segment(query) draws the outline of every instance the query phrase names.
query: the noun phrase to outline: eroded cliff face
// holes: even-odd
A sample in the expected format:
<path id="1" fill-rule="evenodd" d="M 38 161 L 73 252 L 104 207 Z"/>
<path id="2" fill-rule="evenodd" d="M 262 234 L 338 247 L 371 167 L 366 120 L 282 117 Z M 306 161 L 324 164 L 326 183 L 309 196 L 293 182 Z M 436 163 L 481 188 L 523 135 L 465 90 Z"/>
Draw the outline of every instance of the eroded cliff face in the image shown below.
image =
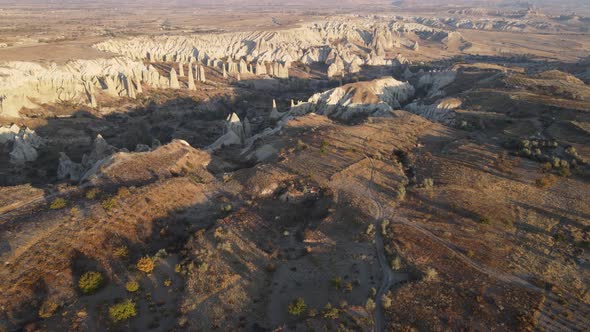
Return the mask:
<path id="1" fill-rule="evenodd" d="M 301 102 L 291 107 L 290 115 L 299 115 L 311 112 L 324 115 L 341 120 L 348 120 L 362 115 L 383 116 L 387 116 L 392 110 L 401 108 L 401 103 L 405 102 L 414 95 L 415 91 L 414 87 L 407 82 L 402 82 L 390 77 L 364 82 L 352 83 L 346 85 L 313 95 L 307 102 Z"/>
<path id="2" fill-rule="evenodd" d="M 19 117 L 19 111 L 23 108 L 35 108 L 44 103 L 71 102 L 98 108 L 97 94 L 103 93 L 112 97 L 122 97 L 135 98 L 143 92 L 143 86 L 160 89 L 183 89 L 196 90 L 195 82 L 206 82 L 205 67 L 210 67 L 223 73 L 223 77 L 238 80 L 245 75 L 287 79 L 293 61 L 307 65 L 318 63 L 326 65 L 328 78 L 360 72 L 362 66 L 395 66 L 410 63 L 411 59 L 399 54 L 391 56 L 391 52 L 402 49 L 418 51 L 418 40 L 429 40 L 440 44 L 441 48 L 462 46 L 466 42 L 458 32 L 451 32 L 417 23 L 393 19 L 363 19 L 340 18 L 313 23 L 297 28 L 279 31 L 267 31 L 175 36 L 116 38 L 94 45 L 97 50 L 119 54 L 115 59 L 75 60 L 61 66 L 54 64 L 46 66 L 34 63 L 20 62 L 9 62 L 0 66 L 0 115 L 7 117 Z M 167 73 L 161 73 L 152 63 L 173 62 Z M 178 78 L 188 76 L 187 83 Z"/>

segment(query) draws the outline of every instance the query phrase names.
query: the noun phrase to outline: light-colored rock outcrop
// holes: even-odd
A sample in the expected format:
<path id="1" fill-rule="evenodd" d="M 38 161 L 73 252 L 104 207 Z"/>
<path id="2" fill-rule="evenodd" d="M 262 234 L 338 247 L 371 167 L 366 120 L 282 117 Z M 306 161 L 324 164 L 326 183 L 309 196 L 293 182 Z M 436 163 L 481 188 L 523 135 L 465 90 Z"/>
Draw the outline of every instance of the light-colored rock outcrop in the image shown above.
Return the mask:
<path id="1" fill-rule="evenodd" d="M 272 120 L 277 120 L 281 118 L 284 114 L 278 111 L 277 105 L 276 104 L 276 100 L 273 99 L 272 104 L 272 109 L 269 116 Z"/>
<path id="2" fill-rule="evenodd" d="M 250 137 L 251 133 L 251 129 L 249 121 L 248 122 L 246 118 L 243 123 L 236 113 L 231 113 L 226 120 L 226 126 L 224 132 L 224 134 L 208 147 L 207 150 L 213 151 L 222 147 L 232 145 L 241 145 Z"/>
<path id="3" fill-rule="evenodd" d="M 175 89 L 180 89 L 180 85 L 179 83 L 177 74 L 174 68 L 172 68 L 171 67 L 169 76 L 170 78 L 170 88 Z"/>
<path id="4" fill-rule="evenodd" d="M 424 88 L 428 89 L 428 97 L 443 96 L 444 94 L 443 88 L 451 83 L 455 80 L 457 74 L 456 71 L 432 71 L 434 72 L 423 73 L 420 77 L 417 84 L 417 88 Z"/>
<path id="5" fill-rule="evenodd" d="M 455 123 L 456 114 L 454 110 L 460 107 L 462 103 L 458 98 L 446 98 L 433 103 L 435 104 L 426 105 L 419 102 L 414 102 L 406 105 L 405 110 L 421 116 L 433 121 L 442 123 L 448 125 L 454 125 Z"/>
<path id="6" fill-rule="evenodd" d="M 193 68 L 191 64 L 189 64 L 188 69 L 188 76 L 187 81 L 188 79 L 188 89 L 193 91 L 196 90 L 195 81 L 193 73 Z"/>
<path id="7" fill-rule="evenodd" d="M 58 179 L 68 179 L 72 181 L 79 181 L 83 174 L 83 169 L 82 165 L 74 162 L 64 153 L 60 151 L 59 166 L 58 164 L 57 175 Z"/>
<path id="8" fill-rule="evenodd" d="M 142 82 L 153 87 L 161 87 L 159 74 L 155 68 L 146 66 L 141 62 L 118 57 L 110 59 L 82 60 L 71 61 L 61 66 L 54 64 L 46 65 L 24 62 L 8 62 L 0 65 L 0 116 L 19 117 L 19 110 L 24 107 L 33 109 L 44 103 L 50 103 L 63 101 L 84 104 L 93 107 L 97 107 L 96 94 L 102 92 L 114 97 L 126 97 L 135 98 L 137 94 L 142 93 Z"/>
<path id="9" fill-rule="evenodd" d="M 32 130 L 25 127 L 21 128 L 17 126 L 13 125 L 4 131 L 0 136 L 4 144 L 12 144 L 12 149 L 9 155 L 11 164 L 18 165 L 22 165 L 28 162 L 35 161 L 38 157 L 38 151 L 44 144 L 44 140 Z"/>
<path id="10" fill-rule="evenodd" d="M 374 115 L 385 116 L 392 110 L 400 108 L 400 104 L 406 101 L 413 96 L 415 91 L 412 85 L 406 82 L 401 82 L 389 77 L 366 82 L 351 83 L 325 92 L 313 95 L 307 102 L 294 105 L 289 112 L 292 115 L 300 115 L 311 112 L 325 115 L 330 117 L 344 120 L 348 120 L 356 116 L 363 115 Z"/>
<path id="11" fill-rule="evenodd" d="M 199 64 L 195 68 L 196 76 L 196 80 L 200 82 L 206 82 L 206 80 L 204 66 L 203 66 Z"/>
<path id="12" fill-rule="evenodd" d="M 98 171 L 98 169 L 103 165 L 108 162 L 112 155 L 119 150 L 108 144 L 101 135 L 97 135 L 93 143 L 91 153 L 83 155 L 81 163 L 74 162 L 63 152 L 60 153 L 59 163 L 57 173 L 58 179 L 66 179 L 77 182 L 80 181 L 85 181 Z"/>
<path id="13" fill-rule="evenodd" d="M 393 59 L 386 58 L 387 50 L 398 48 L 403 45 L 418 50 L 417 37 L 439 42 L 450 34 L 441 27 L 436 28 L 417 23 L 413 19 L 405 20 L 397 17 L 387 19 L 359 18 L 353 20 L 346 18 L 310 23 L 297 28 L 269 32 L 265 31 L 239 32 L 216 34 L 202 34 L 190 36 L 166 36 L 121 38 L 113 39 L 94 45 L 98 49 L 124 55 L 136 60 L 165 61 L 184 61 L 193 56 L 200 62 L 215 67 L 221 58 L 228 61 L 223 68 L 229 75 L 244 74 L 268 75 L 279 78 L 288 78 L 290 64 L 294 61 L 310 64 L 317 62 L 329 65 L 331 77 L 342 72 L 357 72 L 362 65 L 382 65 L 393 64 Z"/>
<path id="14" fill-rule="evenodd" d="M 27 162 L 31 162 L 36 160 L 38 156 L 37 147 L 31 144 L 25 139 L 19 136 L 15 136 L 14 145 L 13 149 L 10 153 L 10 161 L 12 164 L 19 165 L 23 164 Z"/>

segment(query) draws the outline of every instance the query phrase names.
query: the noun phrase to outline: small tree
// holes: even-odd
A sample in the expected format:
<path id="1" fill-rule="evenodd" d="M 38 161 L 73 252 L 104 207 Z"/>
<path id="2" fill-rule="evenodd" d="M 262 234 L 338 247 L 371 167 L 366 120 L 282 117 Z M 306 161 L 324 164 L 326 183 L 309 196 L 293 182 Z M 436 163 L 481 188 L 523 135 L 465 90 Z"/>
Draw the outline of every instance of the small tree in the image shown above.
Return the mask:
<path id="1" fill-rule="evenodd" d="M 155 263 L 153 259 L 150 257 L 144 257 L 140 258 L 136 265 L 137 269 L 146 273 L 151 273 L 155 267 Z"/>
<path id="2" fill-rule="evenodd" d="M 54 209 L 53 210 L 65 208 L 67 204 L 66 200 L 62 198 L 56 198 L 55 201 L 54 199 L 50 205 L 50 209 Z"/>
<path id="3" fill-rule="evenodd" d="M 101 273 L 94 271 L 90 271 L 83 274 L 78 283 L 79 288 L 82 293 L 87 294 L 91 294 L 96 292 L 104 283 L 104 279 Z"/>
<path id="4" fill-rule="evenodd" d="M 135 303 L 130 300 L 125 301 L 114 305 L 109 308 L 109 315 L 111 319 L 115 322 L 126 320 L 132 317 L 136 316 L 137 312 Z"/>
<path id="5" fill-rule="evenodd" d="M 307 309 L 307 306 L 303 298 L 300 297 L 296 299 L 290 304 L 289 303 L 288 310 L 289 314 L 293 315 L 294 316 L 299 316 L 303 314 Z"/>
<path id="6" fill-rule="evenodd" d="M 135 292 L 139 290 L 139 286 L 140 287 L 138 282 L 134 280 L 129 280 L 125 285 L 126 290 L 130 292 Z"/>

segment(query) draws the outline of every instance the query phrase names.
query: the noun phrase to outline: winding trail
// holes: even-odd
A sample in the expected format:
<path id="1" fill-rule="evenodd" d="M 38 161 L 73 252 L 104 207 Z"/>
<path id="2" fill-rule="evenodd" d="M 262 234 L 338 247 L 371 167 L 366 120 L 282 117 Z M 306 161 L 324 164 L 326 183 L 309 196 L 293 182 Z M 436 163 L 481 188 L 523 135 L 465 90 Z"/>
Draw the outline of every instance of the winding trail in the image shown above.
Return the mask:
<path id="1" fill-rule="evenodd" d="M 391 268 L 387 259 L 385 252 L 382 233 L 381 232 L 381 224 L 383 221 L 385 216 L 384 209 L 380 201 L 375 199 L 373 186 L 374 182 L 375 166 L 372 158 L 365 154 L 365 156 L 371 164 L 370 179 L 370 184 L 368 187 L 368 197 L 375 207 L 375 211 L 373 215 L 374 219 L 374 224 L 375 235 L 374 239 L 378 262 L 382 272 L 382 279 L 381 284 L 376 294 L 375 303 L 376 305 L 374 313 L 374 331 L 384 331 L 385 327 L 385 319 L 383 311 L 382 297 L 386 294 L 393 285 L 408 279 L 406 274 L 395 273 Z"/>

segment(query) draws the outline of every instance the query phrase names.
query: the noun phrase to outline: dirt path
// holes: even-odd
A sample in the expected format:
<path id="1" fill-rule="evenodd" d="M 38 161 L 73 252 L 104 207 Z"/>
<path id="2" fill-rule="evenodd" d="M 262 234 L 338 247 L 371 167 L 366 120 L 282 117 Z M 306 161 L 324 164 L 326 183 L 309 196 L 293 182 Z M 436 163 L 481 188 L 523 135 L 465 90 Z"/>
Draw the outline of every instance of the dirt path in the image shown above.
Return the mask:
<path id="1" fill-rule="evenodd" d="M 385 330 L 385 319 L 383 311 L 382 297 L 386 294 L 393 285 L 408 279 L 406 274 L 395 273 L 391 268 L 385 254 L 383 239 L 381 232 L 381 224 L 384 219 L 384 208 L 380 202 L 374 198 L 374 191 L 371 185 L 369 185 L 367 191 L 369 200 L 372 202 L 375 208 L 374 217 L 374 223 L 375 235 L 374 239 L 378 262 L 382 272 L 382 279 L 381 284 L 376 294 L 375 303 L 376 305 L 374 315 L 374 331 L 380 332 Z M 370 184 L 374 184 L 374 180 L 375 166 L 372 158 L 366 155 L 371 164 Z"/>

